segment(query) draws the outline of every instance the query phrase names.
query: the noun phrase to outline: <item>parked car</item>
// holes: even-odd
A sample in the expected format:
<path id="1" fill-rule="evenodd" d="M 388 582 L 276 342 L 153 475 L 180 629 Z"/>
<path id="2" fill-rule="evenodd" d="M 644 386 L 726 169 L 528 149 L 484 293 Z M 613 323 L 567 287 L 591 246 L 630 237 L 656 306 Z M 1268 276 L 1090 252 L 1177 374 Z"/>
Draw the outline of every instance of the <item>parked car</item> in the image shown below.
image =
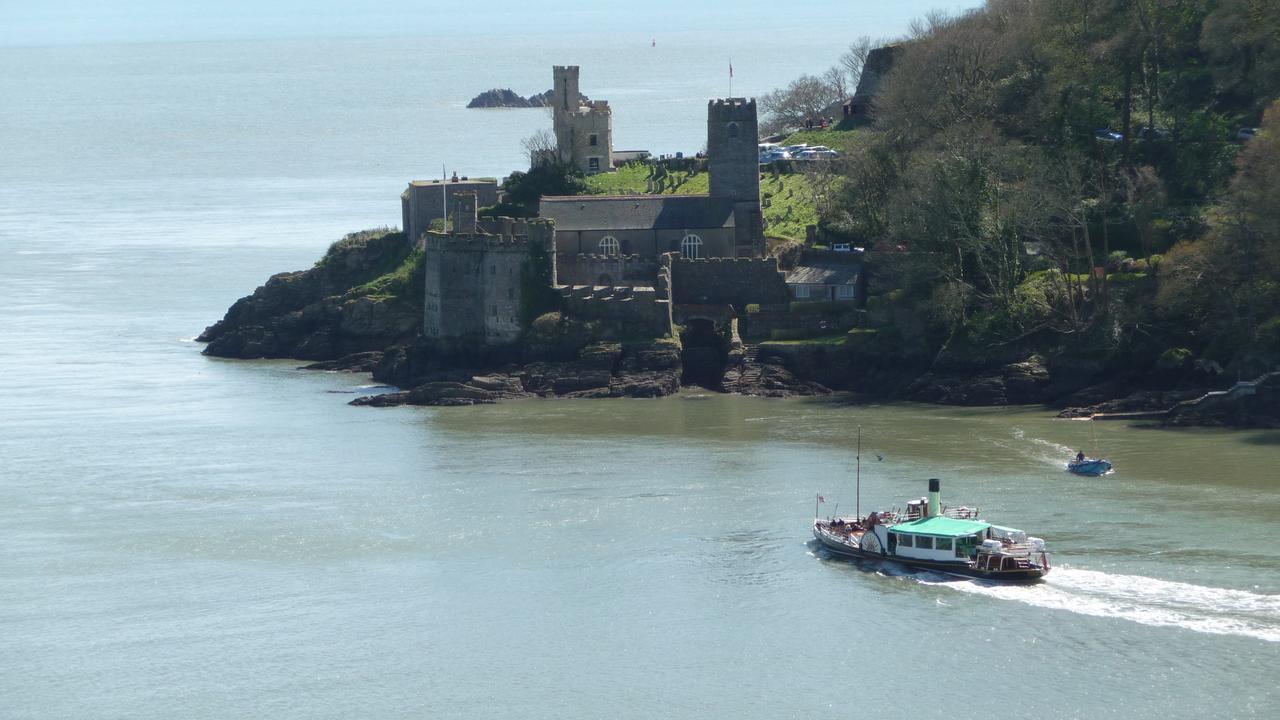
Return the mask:
<path id="1" fill-rule="evenodd" d="M 1172 139 L 1172 134 L 1167 129 L 1158 127 L 1144 127 L 1138 129 L 1137 133 L 1138 137 L 1145 141 L 1166 141 Z"/>
<path id="2" fill-rule="evenodd" d="M 805 160 L 816 160 L 831 159 L 839 157 L 839 153 L 832 150 L 818 150 L 810 149 L 801 152 L 795 156 L 796 159 Z"/>
<path id="3" fill-rule="evenodd" d="M 805 150 L 809 149 L 808 143 L 801 143 L 783 147 L 783 149 L 790 153 L 794 155 Z"/>
<path id="4" fill-rule="evenodd" d="M 759 158 L 759 163 L 765 165 L 778 160 L 787 160 L 792 159 L 791 154 L 784 150 L 776 149 L 775 150 L 761 154 Z"/>
<path id="5" fill-rule="evenodd" d="M 1238 130 L 1235 137 L 1236 141 L 1244 142 L 1253 139 L 1258 131 L 1258 128 L 1254 127 L 1246 127 Z"/>
<path id="6" fill-rule="evenodd" d="M 1094 135 L 1095 139 L 1105 142 L 1120 142 L 1124 140 L 1123 134 L 1107 128 L 1100 128 L 1095 131 Z"/>

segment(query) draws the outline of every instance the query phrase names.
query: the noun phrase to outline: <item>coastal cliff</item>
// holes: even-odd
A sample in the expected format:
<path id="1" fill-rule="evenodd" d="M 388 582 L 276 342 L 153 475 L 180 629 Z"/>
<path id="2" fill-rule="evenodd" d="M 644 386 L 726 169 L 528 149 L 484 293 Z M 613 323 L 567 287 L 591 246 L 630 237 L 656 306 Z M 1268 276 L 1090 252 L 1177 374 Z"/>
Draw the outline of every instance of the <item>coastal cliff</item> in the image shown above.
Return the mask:
<path id="1" fill-rule="evenodd" d="M 403 233 L 386 231 L 367 231 L 352 234 L 332 245 L 324 257 L 310 270 L 276 274 L 251 294 L 235 302 L 222 319 L 205 329 L 197 341 L 208 343 L 204 355 L 233 358 L 292 358 L 330 362 L 349 355 L 382 350 L 391 345 L 412 342 L 421 323 L 421 278 Z"/>

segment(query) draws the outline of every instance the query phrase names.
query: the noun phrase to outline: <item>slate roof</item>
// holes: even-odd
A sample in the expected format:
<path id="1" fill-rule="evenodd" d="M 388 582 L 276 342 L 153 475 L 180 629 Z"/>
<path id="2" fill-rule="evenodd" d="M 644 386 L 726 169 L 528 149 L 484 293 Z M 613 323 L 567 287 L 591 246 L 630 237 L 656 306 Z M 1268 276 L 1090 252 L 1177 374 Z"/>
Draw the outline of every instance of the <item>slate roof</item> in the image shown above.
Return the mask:
<path id="1" fill-rule="evenodd" d="M 664 229 L 734 228 L 734 201 L 701 195 L 678 195 L 662 196 L 640 195 L 636 196 L 550 196 L 542 198 L 540 205 L 540 216 L 554 220 L 556 231 Z"/>
<path id="2" fill-rule="evenodd" d="M 796 267 L 786 275 L 785 282 L 789 284 L 846 285 L 856 285 L 861 269 L 861 264 L 823 263 Z"/>

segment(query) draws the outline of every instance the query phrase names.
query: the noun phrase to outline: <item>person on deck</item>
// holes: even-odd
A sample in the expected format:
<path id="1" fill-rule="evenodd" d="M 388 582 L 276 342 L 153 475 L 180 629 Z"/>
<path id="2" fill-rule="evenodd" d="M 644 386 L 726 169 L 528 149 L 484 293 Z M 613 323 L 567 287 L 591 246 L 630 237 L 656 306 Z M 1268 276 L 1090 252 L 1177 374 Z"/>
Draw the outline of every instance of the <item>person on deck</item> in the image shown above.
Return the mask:
<path id="1" fill-rule="evenodd" d="M 1078 462 L 1084 462 L 1084 461 L 1086 457 L 1082 450 L 1077 453 L 1076 460 Z"/>

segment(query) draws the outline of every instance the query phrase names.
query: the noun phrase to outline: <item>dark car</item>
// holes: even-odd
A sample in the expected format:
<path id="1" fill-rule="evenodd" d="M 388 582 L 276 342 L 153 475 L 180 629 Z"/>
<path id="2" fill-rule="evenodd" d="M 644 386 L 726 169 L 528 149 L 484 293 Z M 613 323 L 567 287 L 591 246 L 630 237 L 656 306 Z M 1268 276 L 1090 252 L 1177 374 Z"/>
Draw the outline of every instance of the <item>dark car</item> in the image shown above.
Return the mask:
<path id="1" fill-rule="evenodd" d="M 1173 138 L 1170 131 L 1164 128 L 1158 127 L 1144 127 L 1139 128 L 1137 136 L 1144 141 L 1167 141 Z"/>
<path id="2" fill-rule="evenodd" d="M 1123 141 L 1124 137 L 1121 133 L 1105 128 L 1100 128 L 1095 131 L 1094 135 L 1095 139 L 1106 142 L 1118 142 Z"/>

